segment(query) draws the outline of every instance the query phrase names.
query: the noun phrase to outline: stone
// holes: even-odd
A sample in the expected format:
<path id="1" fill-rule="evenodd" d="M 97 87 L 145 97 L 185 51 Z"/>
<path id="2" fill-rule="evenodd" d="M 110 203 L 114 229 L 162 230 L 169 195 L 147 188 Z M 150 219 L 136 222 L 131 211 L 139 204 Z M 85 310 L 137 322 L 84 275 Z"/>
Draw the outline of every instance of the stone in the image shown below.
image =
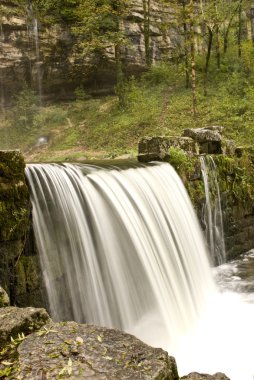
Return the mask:
<path id="1" fill-rule="evenodd" d="M 0 347 L 3 346 L 9 342 L 11 337 L 14 338 L 23 333 L 24 335 L 29 334 L 34 331 L 38 330 L 45 324 L 50 322 L 50 318 L 48 314 L 45 309 L 28 307 L 29 308 L 6 307 L 4 308 L 0 308 Z"/>
<path id="2" fill-rule="evenodd" d="M 168 149 L 169 151 L 170 143 L 170 139 L 167 137 L 163 137 L 159 136 L 157 137 L 145 137 L 140 140 L 138 146 L 138 160 L 141 162 L 158 161 L 167 160 L 169 156 Z"/>
<path id="3" fill-rule="evenodd" d="M 152 348 L 133 336 L 115 329 L 111 329 L 90 325 L 80 324 L 73 322 L 64 322 L 62 323 L 52 323 L 45 326 L 38 332 L 30 335 L 22 342 L 18 349 L 19 357 L 18 361 L 19 375 L 23 380 L 30 379 L 50 378 L 54 379 L 63 376 L 79 379 L 118 380 L 136 379 L 151 380 L 179 380 L 176 364 L 174 358 L 169 357 L 167 353 L 161 349 L 157 348 Z"/>
<path id="4" fill-rule="evenodd" d="M 189 128 L 184 130 L 183 135 L 185 137 L 189 137 L 196 141 L 200 143 L 215 142 L 220 142 L 222 138 L 220 134 L 217 130 L 214 130 L 206 128 L 201 128 L 191 129 Z"/>
<path id="5" fill-rule="evenodd" d="M 198 145 L 192 138 L 188 137 L 181 137 L 177 136 L 175 137 L 171 137 L 169 138 L 170 144 L 170 146 L 181 149 L 190 154 L 197 154 L 199 153 L 199 149 Z"/>
<path id="6" fill-rule="evenodd" d="M 222 140 L 222 144 L 221 146 L 223 155 L 231 156 L 235 155 L 236 149 L 236 145 L 234 141 L 235 140 L 224 139 Z"/>
<path id="7" fill-rule="evenodd" d="M 0 286 L 0 307 L 6 307 L 10 305 L 10 302 L 9 297 L 6 291 Z"/>
<path id="8" fill-rule="evenodd" d="M 230 380 L 225 374 L 221 373 L 217 373 L 213 375 L 201 374 L 194 372 L 186 376 L 182 377 L 181 380 Z"/>
<path id="9" fill-rule="evenodd" d="M 222 152 L 221 144 L 222 138 L 220 132 L 222 127 L 213 126 L 213 127 L 200 128 L 192 129 L 189 128 L 184 130 L 183 135 L 184 137 L 188 137 L 191 138 L 199 144 L 199 153 L 202 154 L 221 154 Z"/>

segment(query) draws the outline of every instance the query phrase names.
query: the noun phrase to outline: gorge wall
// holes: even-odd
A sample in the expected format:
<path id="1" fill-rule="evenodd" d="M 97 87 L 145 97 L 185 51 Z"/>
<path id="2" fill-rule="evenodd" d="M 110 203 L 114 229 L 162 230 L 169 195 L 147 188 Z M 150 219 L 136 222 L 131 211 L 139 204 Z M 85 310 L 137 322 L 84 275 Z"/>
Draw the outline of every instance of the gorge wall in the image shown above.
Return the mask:
<path id="1" fill-rule="evenodd" d="M 98 65 L 77 54 L 75 47 L 76 37 L 72 34 L 72 24 L 47 24 L 37 19 L 31 8 L 19 5 L 15 2 L 10 0 L 0 0 L 1 17 L 0 21 L 0 96 L 2 105 L 8 105 L 13 97 L 24 85 L 25 80 L 37 93 L 43 89 L 44 95 L 55 100 L 68 98 L 73 96 L 73 90 L 82 83 L 93 92 L 106 91 L 112 90 L 115 83 L 115 52 L 113 46 L 108 47 L 102 62 Z M 125 46 L 122 52 L 124 58 L 126 73 L 132 74 L 142 71 L 145 67 L 144 15 L 142 0 L 130 1 L 130 6 L 122 27 L 130 43 Z M 159 62 L 164 56 L 170 56 L 170 52 L 179 45 L 179 35 L 173 27 L 169 28 L 166 34 L 161 27 L 166 19 L 168 23 L 174 16 L 171 8 L 159 6 L 157 0 L 151 0 L 150 39 L 151 58 L 153 63 Z"/>

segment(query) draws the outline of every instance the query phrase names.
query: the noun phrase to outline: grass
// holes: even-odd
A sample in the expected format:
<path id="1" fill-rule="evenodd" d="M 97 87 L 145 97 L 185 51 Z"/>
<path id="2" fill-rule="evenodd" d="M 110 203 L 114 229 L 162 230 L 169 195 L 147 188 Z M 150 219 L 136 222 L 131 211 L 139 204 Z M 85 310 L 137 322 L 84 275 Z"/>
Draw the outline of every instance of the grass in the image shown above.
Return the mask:
<path id="1" fill-rule="evenodd" d="M 207 98 L 203 95 L 201 62 L 198 67 L 198 117 L 193 118 L 191 105 L 192 101 L 191 90 L 184 87 L 184 73 L 181 66 L 175 67 L 168 65 L 153 68 L 138 80 L 132 78 L 126 85 L 126 106 L 122 110 L 118 105 L 117 98 L 113 96 L 91 99 L 82 99 L 65 104 L 51 105 L 41 108 L 34 106 L 32 115 L 28 121 L 24 117 L 26 110 L 22 110 L 22 101 L 19 102 L 19 114 L 13 110 L 6 111 L 6 116 L 0 120 L 0 149 L 21 149 L 28 161 L 49 161 L 78 160 L 96 158 L 111 158 L 128 153 L 133 155 L 137 153 L 138 140 L 144 136 L 164 135 L 168 136 L 181 135 L 185 128 L 191 128 L 204 127 L 210 125 L 221 125 L 225 127 L 224 134 L 226 138 L 235 140 L 238 145 L 249 145 L 254 137 L 254 112 L 253 108 L 254 98 L 254 74 L 248 54 L 254 55 L 252 49 L 247 55 L 243 53 L 244 61 L 233 64 L 229 59 L 222 61 L 222 70 L 218 71 L 212 62 L 210 80 Z M 37 139 L 41 136 L 47 136 L 50 142 L 44 147 L 36 147 Z M 30 95 L 26 93 L 28 100 Z"/>

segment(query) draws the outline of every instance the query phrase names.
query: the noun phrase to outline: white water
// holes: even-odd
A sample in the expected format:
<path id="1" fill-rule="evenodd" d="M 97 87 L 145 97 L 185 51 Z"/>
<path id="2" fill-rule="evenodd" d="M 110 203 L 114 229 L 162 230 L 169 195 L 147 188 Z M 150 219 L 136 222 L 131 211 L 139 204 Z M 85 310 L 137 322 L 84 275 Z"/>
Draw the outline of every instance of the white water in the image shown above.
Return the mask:
<path id="1" fill-rule="evenodd" d="M 217 176 L 217 170 L 215 162 L 211 156 L 200 156 L 201 168 L 204 183 L 206 199 L 206 203 L 204 209 L 204 222 L 206 226 L 206 238 L 209 246 L 209 250 L 211 254 L 213 263 L 216 265 L 224 263 L 226 260 L 226 255 L 224 237 L 223 219 L 222 215 L 221 200 L 220 191 Z"/>
<path id="2" fill-rule="evenodd" d="M 187 194 L 178 176 L 167 163 L 143 168 L 134 168 L 120 171 L 114 170 L 98 170 L 94 167 L 87 167 L 67 164 L 63 166 L 46 164 L 28 165 L 26 170 L 32 197 L 34 226 L 52 314 L 57 319 L 68 318 L 121 328 L 136 335 L 151 345 L 164 348 L 176 358 L 181 375 L 194 371 L 210 373 L 223 371 L 233 380 L 251 380 L 254 373 L 254 365 L 252 360 L 253 328 L 253 306 L 243 302 L 236 294 L 219 294 L 214 284 L 201 231 Z"/>
<path id="3" fill-rule="evenodd" d="M 40 105 L 42 105 L 42 97 L 43 93 L 42 84 L 42 76 L 43 74 L 41 68 L 41 64 L 42 64 L 40 55 L 40 47 L 39 34 L 38 21 L 34 14 L 32 2 L 28 0 L 27 13 L 27 28 L 28 42 L 33 53 L 32 57 L 30 57 L 30 70 L 31 82 L 35 75 L 37 81 L 36 85 L 39 98 Z M 31 63 L 35 59 L 35 64 L 33 68 Z M 35 53 L 35 57 L 34 56 Z"/>

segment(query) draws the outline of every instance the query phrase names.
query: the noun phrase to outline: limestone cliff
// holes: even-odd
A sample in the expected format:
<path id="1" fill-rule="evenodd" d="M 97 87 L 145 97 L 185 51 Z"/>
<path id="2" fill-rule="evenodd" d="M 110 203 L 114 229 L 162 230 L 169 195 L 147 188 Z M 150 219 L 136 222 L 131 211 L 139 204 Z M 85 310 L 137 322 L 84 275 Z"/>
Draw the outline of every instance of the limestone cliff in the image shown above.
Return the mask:
<path id="1" fill-rule="evenodd" d="M 83 76 L 86 69 L 81 58 L 77 57 L 73 48 L 75 39 L 71 31 L 71 25 L 45 25 L 37 20 L 32 8 L 17 6 L 13 1 L 0 0 L 0 7 L 1 11 L 0 22 L 0 95 L 2 103 L 8 104 L 12 98 L 23 85 L 25 80 L 35 91 L 61 98 L 69 97 L 75 88 L 83 82 L 95 91 L 102 87 L 109 89 L 115 82 L 114 66 L 114 48 L 109 46 L 106 53 L 106 57 L 101 68 L 94 70 L 91 64 L 88 77 Z M 122 26 L 124 31 L 130 42 L 124 49 L 122 53 L 126 64 L 126 71 L 130 74 L 144 69 L 145 63 L 144 14 L 142 0 L 130 1 L 130 6 Z M 159 6 L 157 0 L 151 0 L 150 32 L 150 47 L 151 59 L 153 63 L 159 62 L 164 56 L 169 56 L 171 51 L 179 44 L 179 36 L 174 28 L 168 29 L 167 33 L 162 32 L 161 24 L 168 22 L 175 16 L 170 8 Z"/>

